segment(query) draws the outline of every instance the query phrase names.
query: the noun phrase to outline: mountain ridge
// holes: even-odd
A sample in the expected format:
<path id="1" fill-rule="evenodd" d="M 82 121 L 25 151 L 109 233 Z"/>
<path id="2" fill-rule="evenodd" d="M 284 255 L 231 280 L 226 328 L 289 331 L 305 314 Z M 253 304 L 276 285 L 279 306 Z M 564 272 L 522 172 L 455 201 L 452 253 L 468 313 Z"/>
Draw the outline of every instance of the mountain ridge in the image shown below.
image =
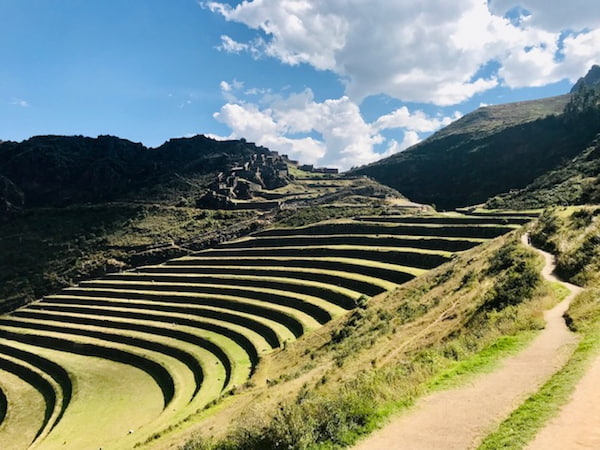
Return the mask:
<path id="1" fill-rule="evenodd" d="M 47 135 L 33 137 L 22 142 L 0 141 L 0 204 L 5 213 L 24 207 L 63 206 L 79 203 L 90 203 L 119 200 L 125 197 L 134 198 L 150 194 L 140 194 L 140 189 L 156 190 L 157 186 L 176 183 L 181 175 L 201 176 L 207 175 L 254 153 L 270 153 L 269 149 L 241 140 L 219 141 L 200 135 L 190 138 L 172 139 L 155 148 L 149 148 L 141 144 L 113 136 L 100 136 L 96 137 Z"/>
<path id="2" fill-rule="evenodd" d="M 599 107 L 596 90 L 600 67 L 595 66 L 578 83 L 577 92 L 544 99 L 482 107 L 456 121 L 419 143 L 399 153 L 350 172 L 357 175 L 366 175 L 397 190 L 416 202 L 434 204 L 442 210 L 483 203 L 492 197 L 518 189 L 523 189 L 538 178 L 568 162 L 588 147 L 600 131 L 600 123 L 597 119 Z"/>

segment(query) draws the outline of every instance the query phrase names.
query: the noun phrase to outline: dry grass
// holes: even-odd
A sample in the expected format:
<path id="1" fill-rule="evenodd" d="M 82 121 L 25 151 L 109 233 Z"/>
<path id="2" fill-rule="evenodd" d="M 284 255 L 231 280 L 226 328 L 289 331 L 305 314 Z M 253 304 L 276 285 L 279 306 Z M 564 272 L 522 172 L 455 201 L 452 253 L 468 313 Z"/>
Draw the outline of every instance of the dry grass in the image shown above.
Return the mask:
<path id="1" fill-rule="evenodd" d="M 361 403 L 361 398 L 369 398 L 376 408 L 367 414 L 373 422 L 365 423 L 365 431 L 380 421 L 383 416 L 405 406 L 426 389 L 428 381 L 442 371 L 492 345 L 501 338 L 530 332 L 543 326 L 542 312 L 552 299 L 552 290 L 547 288 L 537 290 L 533 301 L 505 308 L 501 311 L 482 311 L 480 307 L 494 284 L 496 278 L 486 274 L 489 257 L 509 238 L 499 238 L 472 251 L 466 252 L 451 262 L 388 293 L 373 298 L 366 308 L 357 310 L 300 339 L 283 350 L 265 358 L 251 382 L 253 386 L 236 396 L 236 401 L 224 402 L 217 411 L 197 417 L 198 424 L 189 428 L 189 434 L 201 429 L 203 434 L 224 437 L 227 424 L 234 424 L 233 439 L 239 439 L 244 430 L 269 425 L 268 418 L 283 400 L 290 410 L 306 401 L 318 409 L 315 399 L 353 398 L 354 405 Z M 347 438 L 353 441 L 352 435 L 361 430 L 348 430 Z"/>

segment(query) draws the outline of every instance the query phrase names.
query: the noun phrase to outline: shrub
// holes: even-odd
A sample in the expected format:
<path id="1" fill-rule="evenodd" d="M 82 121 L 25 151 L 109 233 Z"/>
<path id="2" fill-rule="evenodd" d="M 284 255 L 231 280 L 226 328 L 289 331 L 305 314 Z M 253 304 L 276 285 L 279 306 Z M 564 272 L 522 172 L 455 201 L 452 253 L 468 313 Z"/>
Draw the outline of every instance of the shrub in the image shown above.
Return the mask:
<path id="1" fill-rule="evenodd" d="M 572 279 L 575 281 L 584 282 L 587 275 L 585 272 L 587 266 L 591 264 L 598 256 L 600 245 L 600 235 L 594 234 L 589 234 L 584 239 L 582 244 L 568 252 L 560 254 L 557 260 L 557 271 L 563 276 L 568 279 Z"/>
<path id="2" fill-rule="evenodd" d="M 600 317 L 600 288 L 590 288 L 578 295 L 571 304 L 569 309 L 565 315 L 565 319 L 570 329 L 575 332 L 587 332 L 593 327 L 599 323 Z"/>
<path id="3" fill-rule="evenodd" d="M 186 445 L 185 450 L 219 449 L 223 450 L 244 448 L 245 449 L 302 449 L 313 448 L 321 443 L 336 446 L 345 446 L 353 442 L 355 435 L 372 428 L 374 419 L 378 415 L 373 401 L 347 389 L 335 396 L 320 397 L 303 389 L 294 402 L 281 404 L 273 417 L 266 423 L 257 418 L 249 419 L 245 425 L 239 428 L 225 440 L 216 443 L 197 437 Z"/>
<path id="4" fill-rule="evenodd" d="M 556 246 L 552 238 L 553 238 L 562 225 L 561 220 L 554 209 L 546 209 L 540 216 L 535 226 L 532 230 L 531 235 L 532 241 L 535 245 L 554 253 L 557 251 Z"/>
<path id="5" fill-rule="evenodd" d="M 528 252 L 518 246 L 516 242 L 512 241 L 500 248 L 490 260 L 490 265 L 488 269 L 488 274 L 497 276 L 493 287 L 486 295 L 483 306 L 484 310 L 502 310 L 508 306 L 518 304 L 531 298 L 541 279 L 537 268 Z"/>

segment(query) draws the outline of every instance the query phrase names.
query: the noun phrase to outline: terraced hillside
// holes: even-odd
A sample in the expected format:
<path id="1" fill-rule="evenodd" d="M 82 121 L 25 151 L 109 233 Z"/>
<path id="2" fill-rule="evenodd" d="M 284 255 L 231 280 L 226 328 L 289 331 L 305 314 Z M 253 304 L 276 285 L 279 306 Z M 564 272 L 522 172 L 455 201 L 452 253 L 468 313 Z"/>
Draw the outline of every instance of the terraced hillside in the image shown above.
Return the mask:
<path id="1" fill-rule="evenodd" d="M 249 380 L 264 355 L 364 303 L 368 298 L 389 290 L 449 260 L 453 255 L 514 229 L 529 220 L 531 216 L 497 214 L 488 215 L 368 216 L 318 223 L 302 227 L 273 228 L 159 265 L 147 266 L 79 284 L 0 317 L 0 440 L 5 448 L 129 448 L 182 421 Z"/>

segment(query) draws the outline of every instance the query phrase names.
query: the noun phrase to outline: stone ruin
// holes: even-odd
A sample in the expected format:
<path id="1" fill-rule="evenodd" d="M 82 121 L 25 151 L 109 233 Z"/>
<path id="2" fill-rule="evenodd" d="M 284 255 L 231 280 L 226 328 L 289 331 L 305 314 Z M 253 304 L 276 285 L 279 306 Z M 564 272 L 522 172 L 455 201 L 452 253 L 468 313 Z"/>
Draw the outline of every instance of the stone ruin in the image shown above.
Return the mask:
<path id="1" fill-rule="evenodd" d="M 227 209 L 235 207 L 235 200 L 252 200 L 260 190 L 272 190 L 286 185 L 289 181 L 289 175 L 286 155 L 281 156 L 276 152 L 268 151 L 264 153 L 255 153 L 245 160 L 231 165 L 225 172 L 219 172 L 209 187 L 208 192 L 197 201 L 197 206 L 205 208 Z"/>

